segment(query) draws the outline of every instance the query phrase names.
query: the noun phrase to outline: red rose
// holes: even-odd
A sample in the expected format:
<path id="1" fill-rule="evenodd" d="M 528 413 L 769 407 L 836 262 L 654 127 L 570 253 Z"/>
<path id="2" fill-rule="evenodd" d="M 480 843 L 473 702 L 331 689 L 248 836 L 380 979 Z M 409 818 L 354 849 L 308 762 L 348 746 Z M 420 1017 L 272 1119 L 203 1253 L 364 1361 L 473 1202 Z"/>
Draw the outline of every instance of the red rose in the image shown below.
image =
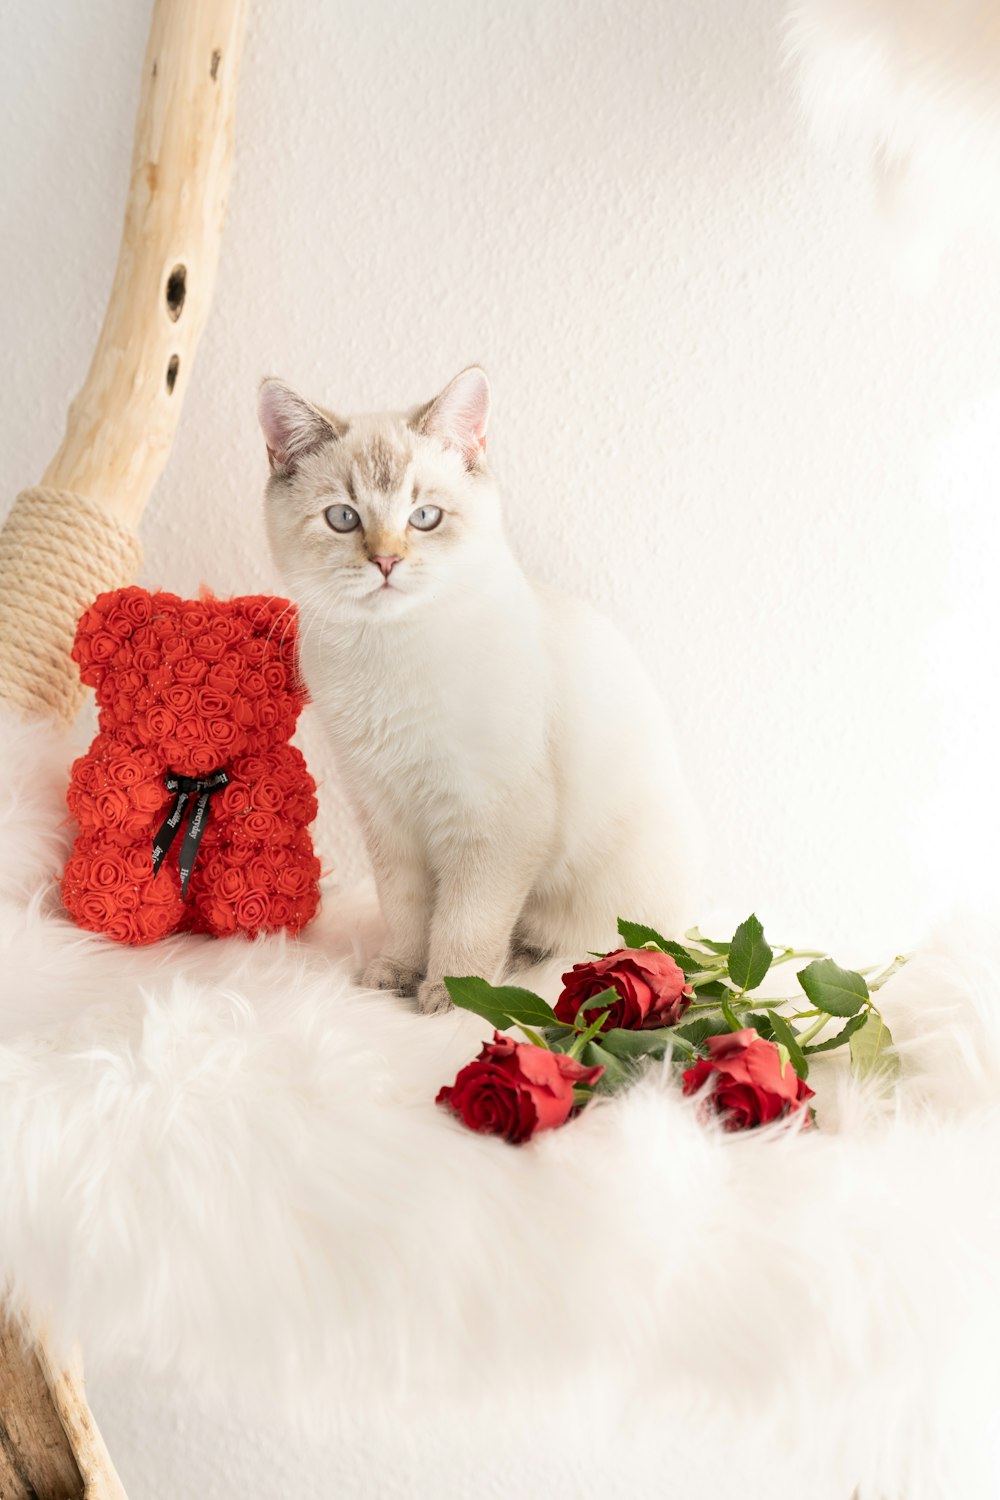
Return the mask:
<path id="1" fill-rule="evenodd" d="M 269 690 L 280 691 L 285 688 L 287 676 L 284 667 L 274 662 L 267 662 L 262 668 L 262 674 Z"/>
<path id="2" fill-rule="evenodd" d="M 166 634 L 161 639 L 161 650 L 164 660 L 172 665 L 176 663 L 179 659 L 186 656 L 188 652 L 188 643 L 182 636 L 175 634 Z"/>
<path id="3" fill-rule="evenodd" d="M 145 780 L 146 772 L 137 759 L 127 754 L 112 759 L 108 765 L 108 773 L 111 779 L 123 786 L 132 786 L 141 781 Z"/>
<path id="4" fill-rule="evenodd" d="M 219 693 L 230 696 L 234 693 L 239 685 L 239 679 L 236 672 L 227 660 L 212 664 L 208 669 L 205 680 L 207 686 Z"/>
<path id="5" fill-rule="evenodd" d="M 247 880 L 241 868 L 230 866 L 214 880 L 214 887 L 220 897 L 230 902 L 236 902 L 247 893 Z"/>
<path id="6" fill-rule="evenodd" d="M 270 911 L 270 903 L 267 896 L 258 892 L 250 892 L 240 898 L 236 905 L 236 913 L 240 926 L 252 931 L 262 927 L 267 923 Z"/>
<path id="7" fill-rule="evenodd" d="M 216 718 L 206 723 L 206 736 L 219 752 L 221 758 L 228 759 L 234 746 L 244 739 L 239 726 L 230 719 Z"/>
<path id="8" fill-rule="evenodd" d="M 169 800 L 169 796 L 163 783 L 157 781 L 151 782 L 145 780 L 131 788 L 130 795 L 133 805 L 137 810 L 145 813 L 156 812 Z"/>
<path id="9" fill-rule="evenodd" d="M 258 637 L 253 637 L 243 643 L 240 649 L 243 659 L 252 666 L 259 666 L 264 660 L 267 653 L 267 645 L 265 640 Z"/>
<path id="10" fill-rule="evenodd" d="M 143 647 L 135 652 L 133 660 L 137 669 L 148 675 L 162 665 L 162 659 L 159 651 L 148 647 Z"/>
<path id="11" fill-rule="evenodd" d="M 676 1024 L 691 1003 L 691 988 L 686 984 L 683 972 L 672 957 L 657 950 L 639 949 L 620 949 L 598 959 L 576 965 L 562 977 L 564 988 L 554 1010 L 560 1021 L 572 1026 L 582 1002 L 611 987 L 617 991 L 619 999 L 611 1004 L 609 1016 L 602 1029 L 642 1029 Z M 602 1006 L 591 1012 L 592 1021 L 601 1012 Z"/>
<path id="12" fill-rule="evenodd" d="M 150 620 L 152 615 L 152 602 L 148 593 L 143 589 L 136 587 L 129 587 L 120 591 L 118 596 L 119 606 L 128 618 L 134 628 L 146 625 Z"/>
<path id="13" fill-rule="evenodd" d="M 723 1119 L 726 1130 L 747 1129 L 791 1113 L 802 1113 L 809 1123 L 808 1101 L 815 1094 L 796 1073 L 789 1061 L 782 1066 L 776 1043 L 762 1038 L 752 1028 L 708 1038 L 709 1058 L 701 1059 L 682 1073 L 684 1094 L 696 1093 L 711 1076 L 715 1084 L 707 1093 L 707 1103 Z"/>
<path id="14" fill-rule="evenodd" d="M 191 686 L 176 683 L 163 693 L 163 702 L 171 711 L 179 716 L 187 716 L 193 712 L 195 704 L 195 694 Z"/>
<path id="15" fill-rule="evenodd" d="M 90 869 L 90 883 L 94 889 L 103 893 L 114 892 L 127 881 L 127 871 L 119 853 L 116 850 L 113 854 L 95 857 Z"/>
<path id="16" fill-rule="evenodd" d="M 197 685 L 203 680 L 208 669 L 204 662 L 191 655 L 183 655 L 173 663 L 173 672 L 175 683 L 189 685 Z M 188 649 L 185 642 L 185 649 Z"/>
<path id="17" fill-rule="evenodd" d="M 97 664 L 108 663 L 118 650 L 120 643 L 118 639 L 105 630 L 98 630 L 90 640 L 90 659 Z"/>
<path id="18" fill-rule="evenodd" d="M 247 787 L 239 781 L 229 783 L 222 792 L 219 800 L 219 804 L 223 811 L 231 816 L 237 816 L 243 813 L 251 805 Z"/>
<path id="19" fill-rule="evenodd" d="M 97 794 L 96 805 L 101 821 L 109 826 L 113 826 L 122 824 L 131 810 L 131 806 L 128 796 L 123 790 L 111 787 Z"/>
<path id="20" fill-rule="evenodd" d="M 162 706 L 157 706 L 150 709 L 145 715 L 139 726 L 150 740 L 154 742 L 163 740 L 174 734 L 177 726 L 176 716 L 168 709 Z"/>
<path id="21" fill-rule="evenodd" d="M 485 1043 L 478 1057 L 459 1072 L 453 1085 L 441 1088 L 435 1101 L 449 1108 L 471 1129 L 483 1133 L 500 1135 L 512 1143 L 522 1143 L 540 1131 L 561 1125 L 573 1109 L 573 1087 L 577 1083 L 594 1084 L 604 1071 L 602 1067 L 585 1067 L 568 1056 L 525 1043 L 517 1043 L 513 1038 L 496 1032 L 493 1041 Z"/>
<path id="22" fill-rule="evenodd" d="M 276 836 L 279 832 L 279 824 L 277 818 L 272 814 L 259 810 L 253 810 L 247 814 L 243 821 L 243 826 L 247 834 L 256 839 L 265 839 Z"/>
<path id="23" fill-rule="evenodd" d="M 189 637 L 199 635 L 210 628 L 210 621 L 209 612 L 199 603 L 190 603 L 185 605 L 181 612 L 181 619 L 182 627 Z"/>
<path id="24" fill-rule="evenodd" d="M 253 787 L 252 796 L 254 806 L 264 811 L 271 812 L 278 812 L 281 808 L 285 799 L 281 788 L 275 780 L 268 778 L 263 778 Z"/>
<path id="25" fill-rule="evenodd" d="M 215 663 L 222 660 L 226 652 L 227 643 L 215 634 L 198 635 L 191 645 L 192 652 L 206 663 Z"/>

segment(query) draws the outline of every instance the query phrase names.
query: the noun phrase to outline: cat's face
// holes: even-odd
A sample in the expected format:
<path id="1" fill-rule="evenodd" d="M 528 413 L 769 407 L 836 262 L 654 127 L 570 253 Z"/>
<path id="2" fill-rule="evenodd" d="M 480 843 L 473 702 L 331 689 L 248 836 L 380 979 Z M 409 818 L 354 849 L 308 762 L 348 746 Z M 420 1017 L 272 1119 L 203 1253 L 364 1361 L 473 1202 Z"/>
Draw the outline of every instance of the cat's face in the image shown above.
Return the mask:
<path id="1" fill-rule="evenodd" d="M 485 461 L 485 432 L 489 409 L 489 389 L 484 373 L 475 367 L 463 372 L 431 403 L 408 413 L 388 413 L 342 419 L 312 406 L 280 381 L 268 380 L 261 387 L 259 413 L 272 469 L 266 492 L 266 521 L 273 555 L 296 600 L 333 622 L 387 621 L 459 587 L 477 589 L 500 527 L 498 497 Z"/>

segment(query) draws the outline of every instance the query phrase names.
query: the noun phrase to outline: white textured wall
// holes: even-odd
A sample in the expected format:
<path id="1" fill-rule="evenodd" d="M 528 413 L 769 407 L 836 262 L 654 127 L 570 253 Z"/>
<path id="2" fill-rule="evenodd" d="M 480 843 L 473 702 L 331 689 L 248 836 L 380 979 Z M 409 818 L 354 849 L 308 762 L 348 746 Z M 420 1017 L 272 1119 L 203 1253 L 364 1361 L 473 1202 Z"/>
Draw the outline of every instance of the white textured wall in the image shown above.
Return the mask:
<path id="1" fill-rule="evenodd" d="M 277 372 L 334 407 L 406 404 L 431 394 L 471 359 L 488 367 L 496 396 L 490 450 L 509 496 L 510 533 L 529 568 L 602 603 L 631 632 L 676 711 L 681 747 L 711 846 L 709 904 L 738 918 L 755 905 L 776 937 L 839 942 L 874 958 L 910 943 L 957 897 L 992 880 L 986 842 L 996 831 L 993 583 L 1000 442 L 1000 291 L 992 246 L 968 243 L 950 259 L 940 288 L 922 303 L 906 298 L 880 260 L 862 166 L 820 157 L 799 131 L 790 79 L 778 67 L 780 0 L 626 0 L 612 8 L 592 0 L 256 1 L 246 53 L 231 204 L 216 297 L 171 460 L 145 520 L 146 581 L 179 590 L 251 591 L 276 586 L 261 525 L 262 452 L 252 411 L 258 377 Z M 40 6 L 8 5 L 0 64 L 0 266 L 4 338 L 0 506 L 41 474 L 91 354 L 116 254 L 148 6 L 135 0 Z M 108 1385 L 109 1426 L 136 1442 L 126 1461 L 136 1498 L 162 1493 L 142 1465 L 142 1399 Z M 346 879 L 362 870 L 358 845 L 327 779 L 320 843 Z M 209 1428 L 200 1425 L 186 1461 L 190 1493 L 270 1495 L 268 1480 L 207 1487 Z M 624 735 L 643 734 L 642 705 L 619 701 L 611 682 L 595 684 Z M 328 774 L 321 741 L 305 732 L 315 770 Z"/>

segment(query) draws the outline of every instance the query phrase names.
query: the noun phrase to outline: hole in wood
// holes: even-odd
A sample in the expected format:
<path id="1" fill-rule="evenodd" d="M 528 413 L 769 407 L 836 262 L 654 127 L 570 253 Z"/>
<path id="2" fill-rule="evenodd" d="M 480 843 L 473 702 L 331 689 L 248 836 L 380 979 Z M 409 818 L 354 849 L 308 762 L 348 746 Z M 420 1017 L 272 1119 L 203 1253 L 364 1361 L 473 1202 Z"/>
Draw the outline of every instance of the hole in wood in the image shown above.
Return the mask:
<path id="1" fill-rule="evenodd" d="M 217 49 L 212 52 L 211 59 L 210 74 L 212 81 L 216 81 L 221 60 L 221 51 Z"/>
<path id="2" fill-rule="evenodd" d="M 186 267 L 182 264 L 178 264 L 171 271 L 167 281 L 166 290 L 166 301 L 168 313 L 172 321 L 177 321 L 182 311 L 186 295 Z"/>
<path id="3" fill-rule="evenodd" d="M 168 394 L 172 394 L 175 386 L 179 367 L 179 356 L 175 354 L 170 357 L 167 368 L 166 377 L 166 388 Z"/>

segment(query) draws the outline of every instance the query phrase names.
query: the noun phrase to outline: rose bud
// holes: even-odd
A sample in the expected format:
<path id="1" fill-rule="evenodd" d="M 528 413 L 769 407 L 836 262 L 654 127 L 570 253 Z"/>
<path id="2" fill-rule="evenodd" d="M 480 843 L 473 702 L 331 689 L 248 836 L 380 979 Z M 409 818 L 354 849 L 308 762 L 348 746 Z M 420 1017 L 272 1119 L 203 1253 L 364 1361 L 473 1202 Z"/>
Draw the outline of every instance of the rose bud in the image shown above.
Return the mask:
<path id="1" fill-rule="evenodd" d="M 810 1122 L 808 1102 L 815 1094 L 796 1073 L 790 1061 L 782 1064 L 776 1043 L 762 1038 L 753 1028 L 707 1038 L 710 1057 L 698 1061 L 683 1072 L 683 1091 L 688 1095 L 695 1093 L 710 1079 L 714 1080 L 706 1095 L 706 1103 L 723 1119 L 726 1130 L 740 1130 L 766 1123 L 789 1114 L 800 1113 Z"/>
<path id="2" fill-rule="evenodd" d="M 442 1087 L 435 1102 L 447 1106 L 469 1128 L 481 1133 L 500 1135 L 512 1143 L 522 1143 L 540 1131 L 562 1125 L 574 1106 L 573 1089 L 575 1084 L 594 1084 L 604 1071 L 602 1067 L 587 1067 L 563 1054 L 551 1052 L 531 1044 L 515 1042 L 513 1038 L 496 1032 L 493 1041 L 485 1043 L 478 1057 L 459 1072 L 453 1085 Z"/>
<path id="3" fill-rule="evenodd" d="M 618 1000 L 592 1009 L 588 1017 L 594 1021 L 605 1007 L 610 1011 L 602 1030 L 618 1028 L 641 1029 L 675 1025 L 691 1003 L 691 987 L 686 984 L 683 972 L 670 955 L 652 949 L 621 949 L 589 962 L 578 964 L 562 976 L 564 988 L 555 1006 L 555 1014 L 561 1022 L 572 1026 L 582 1003 L 605 990 L 614 987 Z"/>

